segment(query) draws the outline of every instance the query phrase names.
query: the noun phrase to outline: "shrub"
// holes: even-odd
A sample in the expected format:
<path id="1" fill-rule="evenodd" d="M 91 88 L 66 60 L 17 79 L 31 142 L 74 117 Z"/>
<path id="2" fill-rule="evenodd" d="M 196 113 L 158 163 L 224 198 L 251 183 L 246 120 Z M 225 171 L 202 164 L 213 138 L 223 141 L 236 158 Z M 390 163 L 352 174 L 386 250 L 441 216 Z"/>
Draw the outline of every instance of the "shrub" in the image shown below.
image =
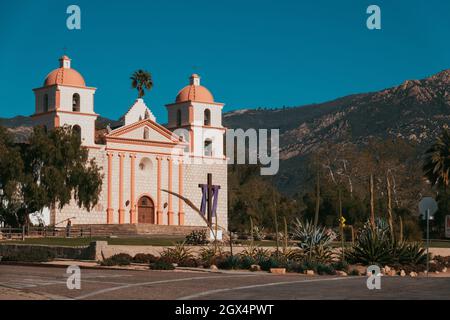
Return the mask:
<path id="1" fill-rule="evenodd" d="M 361 275 L 358 269 L 352 269 L 349 273 L 350 276 L 359 276 Z"/>
<path id="2" fill-rule="evenodd" d="M 255 260 L 262 260 L 267 258 L 270 257 L 271 254 L 269 250 L 268 249 L 264 249 L 257 246 L 249 246 L 241 252 L 242 257 L 243 256 L 247 256 L 252 258 Z"/>
<path id="3" fill-rule="evenodd" d="M 189 259 L 182 260 L 178 262 L 178 266 L 181 267 L 187 267 L 194 268 L 199 266 L 201 264 L 196 259 L 192 258 L 187 258 Z"/>
<path id="4" fill-rule="evenodd" d="M 264 240 L 266 236 L 266 233 L 264 227 L 259 227 L 256 225 L 254 226 L 253 227 L 253 236 L 254 240 L 259 241 Z"/>
<path id="5" fill-rule="evenodd" d="M 420 243 L 415 242 L 413 243 L 402 242 L 395 245 L 396 250 L 393 254 L 397 257 L 398 263 L 404 265 L 416 265 L 425 264 L 427 256 L 426 251 Z"/>
<path id="6" fill-rule="evenodd" d="M 205 247 L 201 247 L 199 255 L 200 259 L 204 266 L 208 267 L 212 265 L 212 264 L 216 264 L 216 260 L 223 255 L 222 252 L 222 248 L 219 246 L 209 246 Z"/>
<path id="7" fill-rule="evenodd" d="M 173 264 L 163 260 L 158 260 L 158 261 L 151 263 L 150 264 L 150 269 L 155 270 L 174 270 L 175 268 L 173 265 Z"/>
<path id="8" fill-rule="evenodd" d="M 355 243 L 348 254 L 348 260 L 353 263 L 361 263 L 365 265 L 371 265 L 375 264 L 382 265 L 390 265 L 394 264 L 415 266 L 424 264 L 426 260 L 426 254 L 420 243 L 399 242 L 392 238 L 389 227 L 383 219 L 377 219 L 376 225 L 373 229 L 368 221 L 359 234 Z"/>
<path id="9" fill-rule="evenodd" d="M 20 252 L 3 255 L 1 261 L 27 262 L 46 262 L 51 261 L 55 258 L 55 254 L 52 252 L 48 250 L 31 250 L 33 251 L 25 252 Z"/>
<path id="10" fill-rule="evenodd" d="M 230 270 L 231 269 L 238 269 L 240 265 L 240 260 L 238 256 L 234 255 L 233 256 L 229 255 L 230 256 L 223 257 L 217 261 L 217 267 L 220 269 Z"/>
<path id="11" fill-rule="evenodd" d="M 303 250 L 305 257 L 311 257 L 312 260 L 323 263 L 330 262 L 332 258 L 333 252 L 331 245 L 336 238 L 336 234 L 331 230 L 324 227 L 318 227 L 314 228 L 314 224 L 310 221 L 303 222 L 296 218 L 293 229 L 293 239 L 299 240 L 298 246 Z"/>
<path id="12" fill-rule="evenodd" d="M 128 254 L 124 253 L 121 253 L 114 255 L 100 262 L 102 263 L 99 263 L 103 266 L 112 266 L 117 265 L 121 266 L 126 265 L 130 265 L 130 264 L 133 259 L 133 257 Z"/>
<path id="13" fill-rule="evenodd" d="M 318 263 L 316 268 L 319 275 L 334 275 L 337 273 L 331 264 L 328 264 Z"/>
<path id="14" fill-rule="evenodd" d="M 296 261 L 291 261 L 286 264 L 286 268 L 287 272 L 291 272 L 302 273 L 304 272 L 303 263 Z"/>
<path id="15" fill-rule="evenodd" d="M 343 271 L 348 273 L 349 268 L 349 264 L 345 261 L 340 260 L 338 261 L 331 264 L 331 265 L 334 269 L 335 270 Z"/>
<path id="16" fill-rule="evenodd" d="M 377 223 L 373 229 L 368 221 L 360 232 L 354 245 L 348 253 L 348 260 L 353 263 L 361 263 L 365 265 L 372 265 L 377 264 L 382 265 L 391 264 L 395 262 L 393 251 L 392 241 L 391 240 L 389 227 L 382 223 Z"/>
<path id="17" fill-rule="evenodd" d="M 174 248 L 165 248 L 161 254 L 161 258 L 165 260 L 164 261 L 172 263 L 178 263 L 185 260 L 192 259 L 194 258 L 191 249 L 185 246 L 185 242 L 181 242 L 183 243 L 177 243 Z"/>
<path id="18" fill-rule="evenodd" d="M 200 230 L 194 230 L 189 234 L 187 235 L 185 239 L 185 243 L 189 245 L 204 245 L 209 243 L 207 232 L 206 230 L 202 229 Z"/>
<path id="19" fill-rule="evenodd" d="M 241 256 L 240 258 L 240 262 L 239 267 L 242 269 L 250 269 L 251 266 L 255 264 L 256 264 L 256 260 L 253 258 L 249 256 Z"/>
<path id="20" fill-rule="evenodd" d="M 450 267 L 450 256 L 445 257 L 438 255 L 439 256 L 435 256 L 433 260 L 435 260 L 435 261 L 440 263 L 446 267 Z"/>
<path id="21" fill-rule="evenodd" d="M 286 267 L 286 264 L 283 263 L 279 261 L 276 257 L 272 256 L 263 260 L 258 261 L 259 266 L 260 264 L 261 269 L 265 271 L 269 271 L 272 268 L 279 268 Z"/>
<path id="22" fill-rule="evenodd" d="M 135 255 L 133 259 L 133 262 L 138 263 L 145 263 L 147 264 L 155 262 L 159 259 L 155 256 L 151 254 L 150 254 L 139 253 Z"/>

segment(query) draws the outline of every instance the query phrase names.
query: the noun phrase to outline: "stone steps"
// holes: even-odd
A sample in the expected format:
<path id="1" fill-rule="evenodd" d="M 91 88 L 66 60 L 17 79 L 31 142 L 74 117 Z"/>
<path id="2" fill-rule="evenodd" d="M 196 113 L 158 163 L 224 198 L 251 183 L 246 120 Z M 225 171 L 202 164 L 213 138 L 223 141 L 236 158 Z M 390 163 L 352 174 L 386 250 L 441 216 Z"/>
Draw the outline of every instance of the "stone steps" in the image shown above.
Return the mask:
<path id="1" fill-rule="evenodd" d="M 141 224 L 87 224 L 85 225 L 73 225 L 71 228 L 71 234 L 82 234 L 88 236 L 107 236 L 130 237 L 165 236 L 185 236 L 194 230 L 207 229 L 205 226 L 173 226 L 163 225 Z"/>

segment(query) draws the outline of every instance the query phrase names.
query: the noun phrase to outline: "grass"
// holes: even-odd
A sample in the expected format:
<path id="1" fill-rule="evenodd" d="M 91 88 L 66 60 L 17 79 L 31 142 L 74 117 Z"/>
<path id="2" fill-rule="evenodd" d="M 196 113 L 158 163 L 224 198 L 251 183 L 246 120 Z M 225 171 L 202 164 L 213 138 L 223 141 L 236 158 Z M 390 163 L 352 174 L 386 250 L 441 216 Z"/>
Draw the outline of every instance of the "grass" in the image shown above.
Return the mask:
<path id="1" fill-rule="evenodd" d="M 176 242 L 185 240 L 182 238 L 114 238 L 95 237 L 91 238 L 28 238 L 23 241 L 18 240 L 8 241 L 0 241 L 0 243 L 7 243 L 30 244 L 50 245 L 67 246 L 85 246 L 89 245 L 93 241 L 107 241 L 109 245 L 113 245 L 154 246 L 168 246 L 172 245 Z"/>
<path id="2" fill-rule="evenodd" d="M 118 238 L 96 237 L 91 238 L 28 238 L 23 241 L 18 240 L 2 241 L 0 239 L 0 243 L 38 244 L 45 245 L 76 246 L 87 246 L 93 241 L 106 241 L 111 245 L 156 246 L 171 246 L 176 242 L 180 242 L 184 241 L 184 237 L 162 238 L 153 237 L 151 238 Z M 431 240 L 430 243 L 430 247 L 437 248 L 450 248 L 450 241 Z M 276 247 L 276 241 L 268 240 L 262 241 L 254 241 L 253 244 L 261 247 Z M 238 242 L 244 246 L 250 245 L 251 241 L 245 240 Z M 334 242 L 332 247 L 340 247 L 341 242 Z M 347 242 L 345 245 L 347 249 L 351 246 L 351 242 Z M 280 248 L 282 247 L 282 243 L 280 241 Z M 291 245 L 296 246 L 292 242 Z M 424 246 L 425 242 L 423 242 Z"/>

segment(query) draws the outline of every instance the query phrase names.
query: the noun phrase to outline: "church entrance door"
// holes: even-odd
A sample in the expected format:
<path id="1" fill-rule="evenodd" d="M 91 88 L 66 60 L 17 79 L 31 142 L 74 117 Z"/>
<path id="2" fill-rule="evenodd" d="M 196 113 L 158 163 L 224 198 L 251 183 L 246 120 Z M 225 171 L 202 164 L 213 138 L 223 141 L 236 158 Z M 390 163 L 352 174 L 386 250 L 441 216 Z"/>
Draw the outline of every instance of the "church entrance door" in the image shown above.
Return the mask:
<path id="1" fill-rule="evenodd" d="M 152 200 L 148 197 L 144 196 L 139 199 L 138 204 L 138 223 L 141 224 L 154 224 L 154 204 Z"/>

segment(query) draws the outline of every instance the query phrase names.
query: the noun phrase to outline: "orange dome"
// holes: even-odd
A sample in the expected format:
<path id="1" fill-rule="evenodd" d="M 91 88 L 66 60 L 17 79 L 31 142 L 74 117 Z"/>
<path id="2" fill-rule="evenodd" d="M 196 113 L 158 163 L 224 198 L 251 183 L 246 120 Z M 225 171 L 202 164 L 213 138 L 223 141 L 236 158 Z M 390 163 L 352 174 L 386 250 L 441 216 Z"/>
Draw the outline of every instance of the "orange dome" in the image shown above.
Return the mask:
<path id="1" fill-rule="evenodd" d="M 214 103 L 214 99 L 213 96 L 209 90 L 203 86 L 200 85 L 200 77 L 194 73 L 190 78 L 190 84 L 182 89 L 178 94 L 176 98 L 176 103 L 188 101 L 204 102 L 209 103 Z"/>
<path id="2" fill-rule="evenodd" d="M 60 85 L 69 85 L 73 86 L 86 87 L 85 81 L 81 74 L 74 69 L 70 68 L 70 57 L 64 56 L 59 59 L 60 63 L 60 68 L 54 70 L 48 74 L 44 82 L 44 86 L 49 86 L 57 84 Z"/>

